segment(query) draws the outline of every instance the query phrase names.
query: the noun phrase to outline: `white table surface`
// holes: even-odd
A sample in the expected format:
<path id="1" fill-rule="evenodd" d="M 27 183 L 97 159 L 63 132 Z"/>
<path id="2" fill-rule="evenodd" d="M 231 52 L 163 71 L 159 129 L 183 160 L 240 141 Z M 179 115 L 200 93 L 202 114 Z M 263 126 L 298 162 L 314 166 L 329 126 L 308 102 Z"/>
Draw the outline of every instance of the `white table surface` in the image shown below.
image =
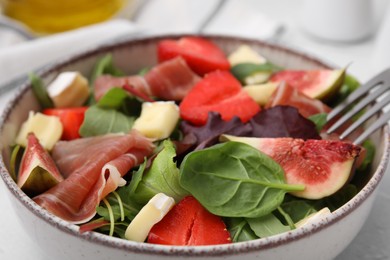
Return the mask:
<path id="1" fill-rule="evenodd" d="M 245 0 L 241 3 L 247 4 L 259 10 L 263 13 L 281 22 L 285 25 L 285 32 L 279 40 L 282 43 L 290 44 L 340 66 L 344 66 L 350 64 L 348 71 L 363 81 L 371 77 L 378 69 L 373 63 L 372 59 L 376 44 L 374 37 L 361 42 L 348 44 L 334 43 L 316 40 L 302 32 L 299 22 L 302 0 L 275 0 L 271 1 L 263 0 Z M 363 260 L 374 259 L 379 260 L 386 259 L 390 259 L 390 249 L 389 245 L 390 237 L 390 178 L 388 170 L 380 187 L 378 195 L 367 221 L 360 232 L 347 249 L 339 255 L 337 259 L 359 259 Z M 24 259 L 37 260 L 44 260 L 48 259 L 40 249 L 36 247 L 20 226 L 19 228 L 16 214 L 14 213 L 7 196 L 3 181 L 0 182 L 0 259 L 4 260 L 13 259 L 20 260 Z M 376 17 L 380 18 L 383 13 L 385 5 L 384 1 L 380 0 L 376 0 Z M 0 109 L 2 110 L 5 103 L 13 93 L 1 97 L 0 102 Z"/>

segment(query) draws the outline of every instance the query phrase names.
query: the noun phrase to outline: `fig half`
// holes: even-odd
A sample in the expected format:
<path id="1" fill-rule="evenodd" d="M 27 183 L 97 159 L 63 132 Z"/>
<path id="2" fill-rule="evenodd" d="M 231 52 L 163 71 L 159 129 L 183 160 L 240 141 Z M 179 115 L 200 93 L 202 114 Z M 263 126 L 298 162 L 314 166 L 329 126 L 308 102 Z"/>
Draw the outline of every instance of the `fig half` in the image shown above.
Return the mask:
<path id="1" fill-rule="evenodd" d="M 305 185 L 305 190 L 297 192 L 290 193 L 298 197 L 310 199 L 320 199 L 333 194 L 343 187 L 350 178 L 353 171 L 355 159 L 358 157 L 361 151 L 361 147 L 347 142 L 332 140 L 317 140 L 311 139 L 307 140 L 290 138 L 266 138 L 238 137 L 225 135 L 220 138 L 223 140 L 243 142 L 252 146 L 269 156 L 281 165 L 285 172 L 285 176 L 287 184 L 301 184 Z"/>
<path id="2" fill-rule="evenodd" d="M 42 193 L 54 186 L 63 180 L 63 178 L 60 173 L 55 163 L 49 154 L 42 146 L 39 141 L 33 133 L 29 133 L 27 137 L 27 144 L 26 149 L 22 158 L 18 176 L 17 184 L 27 195 L 34 196 Z"/>

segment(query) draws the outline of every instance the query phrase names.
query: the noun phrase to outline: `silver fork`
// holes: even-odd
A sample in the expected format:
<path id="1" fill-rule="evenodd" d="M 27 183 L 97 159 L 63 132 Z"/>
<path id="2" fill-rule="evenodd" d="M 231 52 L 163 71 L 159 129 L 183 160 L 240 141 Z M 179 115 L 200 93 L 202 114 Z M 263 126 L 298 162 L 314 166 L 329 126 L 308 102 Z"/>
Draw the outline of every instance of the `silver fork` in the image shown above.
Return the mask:
<path id="1" fill-rule="evenodd" d="M 372 105 L 354 122 L 339 136 L 343 139 L 360 127 L 369 119 L 376 114 L 381 113 L 378 119 L 362 132 L 353 142 L 355 144 L 360 144 L 365 140 L 373 133 L 381 127 L 388 123 L 390 119 L 390 111 L 384 111 L 383 109 L 390 104 L 390 68 L 383 71 L 371 79 L 366 83 L 353 92 L 340 104 L 331 111 L 327 116 L 327 122 L 341 115 L 346 109 L 350 109 L 337 120 L 327 131 L 329 135 L 341 127 L 355 115 L 363 109 L 370 105 Z"/>

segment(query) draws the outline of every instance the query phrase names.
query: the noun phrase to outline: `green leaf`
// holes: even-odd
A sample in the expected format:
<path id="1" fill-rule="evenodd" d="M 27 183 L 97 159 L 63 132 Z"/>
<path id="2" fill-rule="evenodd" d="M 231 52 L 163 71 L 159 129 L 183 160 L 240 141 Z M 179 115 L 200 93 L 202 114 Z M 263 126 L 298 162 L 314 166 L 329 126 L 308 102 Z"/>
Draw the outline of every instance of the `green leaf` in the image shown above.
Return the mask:
<path id="1" fill-rule="evenodd" d="M 358 171 L 359 172 L 363 172 L 368 171 L 374 158 L 376 149 L 374 143 L 370 140 L 365 140 L 362 145 L 364 148 L 366 153 L 363 161 L 361 165 L 359 166 Z"/>
<path id="2" fill-rule="evenodd" d="M 253 240 L 259 238 L 253 231 L 249 225 L 246 218 L 228 218 L 224 220 L 226 224 L 232 240 L 232 242 L 240 242 Z"/>
<path id="3" fill-rule="evenodd" d="M 124 90 L 120 88 L 112 88 L 98 101 L 97 105 L 101 108 L 119 110 L 117 109 L 121 108 L 125 100 L 129 96 L 127 92 Z"/>
<path id="4" fill-rule="evenodd" d="M 301 220 L 313 213 L 317 212 L 316 208 L 310 203 L 304 200 L 293 198 L 295 199 L 290 201 L 282 203 L 281 207 L 285 213 L 289 215 L 293 222 L 296 223 Z"/>
<path id="5" fill-rule="evenodd" d="M 303 185 L 289 185 L 285 183 L 284 172 L 280 165 L 263 153 L 252 147 L 246 144 L 237 142 L 228 142 L 216 145 L 206 149 L 189 153 L 184 159 L 181 165 L 180 172 L 180 183 L 187 190 L 206 208 L 212 213 L 216 215 L 228 217 L 243 217 L 254 218 L 264 216 L 270 213 L 278 207 L 282 202 L 286 192 L 295 190 L 296 191 L 305 189 Z"/>
<path id="6" fill-rule="evenodd" d="M 241 82 L 246 85 L 246 79 L 251 76 L 255 74 L 261 73 L 264 74 L 265 78 L 267 78 L 273 73 L 280 70 L 281 68 L 271 63 L 267 62 L 267 63 L 260 64 L 248 63 L 241 63 L 234 66 L 231 69 L 232 74 Z"/>
<path id="7" fill-rule="evenodd" d="M 101 98 L 97 104 L 98 107 L 108 109 L 113 109 L 121 112 L 126 115 L 138 117 L 140 115 L 142 108 L 142 102 L 136 98 L 132 96 L 130 96 L 128 92 L 121 88 L 112 88 Z"/>
<path id="8" fill-rule="evenodd" d="M 177 203 L 189 193 L 181 187 L 179 181 L 179 171 L 174 160 L 176 153 L 173 143 L 169 140 L 165 140 L 163 143 L 163 149 L 161 150 L 153 161 L 151 166 L 145 174 L 143 169 L 141 169 L 135 174 L 130 184 L 131 190 L 132 190 L 131 195 L 138 203 L 146 203 L 155 195 L 161 192 L 173 198 L 174 198 Z"/>
<path id="9" fill-rule="evenodd" d="M 254 232 L 257 236 L 262 238 L 282 233 L 290 230 L 292 229 L 288 226 L 283 225 L 282 222 L 273 214 L 271 213 L 264 216 L 257 218 L 246 218 L 247 221 L 249 225 Z"/>
<path id="10" fill-rule="evenodd" d="M 327 113 L 318 113 L 320 114 L 316 114 L 309 117 L 308 119 L 312 121 L 316 126 L 317 131 L 320 132 L 323 128 L 324 126 L 327 122 Z"/>
<path id="11" fill-rule="evenodd" d="M 10 161 L 10 174 L 14 181 L 18 180 L 17 179 L 19 166 L 23 155 L 24 150 L 22 146 L 18 145 L 15 145 L 12 149 L 12 151 Z"/>
<path id="12" fill-rule="evenodd" d="M 125 186 L 117 189 L 117 193 L 121 199 L 124 213 L 125 217 L 128 221 L 132 221 L 141 209 L 142 205 L 134 201 L 130 195 L 130 190 L 129 186 Z M 111 206 L 114 216 L 114 220 L 117 221 L 121 218 L 121 210 L 120 203 L 117 198 L 114 194 L 109 194 L 106 198 Z M 100 203 L 100 204 L 96 209 L 98 214 L 106 220 L 110 221 L 108 210 L 104 203 Z"/>
<path id="13" fill-rule="evenodd" d="M 126 133 L 130 131 L 133 125 L 135 118 L 127 116 L 120 112 L 115 110 L 109 109 L 102 109 L 95 105 L 90 107 L 86 110 L 85 117 L 83 123 L 80 128 L 79 132 L 82 137 L 85 137 L 103 135 L 109 133 Z"/>
<path id="14" fill-rule="evenodd" d="M 101 76 L 102 75 L 107 74 L 115 76 L 124 76 L 125 74 L 120 70 L 114 66 L 112 54 L 107 54 L 100 59 L 98 60 L 93 69 L 91 75 L 91 81 L 93 84 L 97 77 Z"/>
<path id="15" fill-rule="evenodd" d="M 28 75 L 32 86 L 32 90 L 39 103 L 42 107 L 43 108 L 50 108 L 54 107 L 53 101 L 52 101 L 47 92 L 47 90 L 43 83 L 42 79 L 35 74 L 32 73 Z"/>
<path id="16" fill-rule="evenodd" d="M 341 86 L 339 91 L 335 97 L 331 102 L 329 105 L 332 107 L 333 107 L 339 104 L 350 94 L 354 91 L 361 85 L 359 81 L 354 77 L 352 75 L 346 74 L 342 86 Z"/>
<path id="17" fill-rule="evenodd" d="M 358 190 L 356 186 L 352 184 L 348 184 L 340 190 L 331 196 L 324 198 L 324 203 L 323 207 L 322 205 L 319 207 L 323 208 L 324 207 L 328 207 L 330 211 L 333 211 L 337 209 L 342 206 L 354 197 L 358 192 Z M 318 207 L 317 210 L 319 210 Z"/>

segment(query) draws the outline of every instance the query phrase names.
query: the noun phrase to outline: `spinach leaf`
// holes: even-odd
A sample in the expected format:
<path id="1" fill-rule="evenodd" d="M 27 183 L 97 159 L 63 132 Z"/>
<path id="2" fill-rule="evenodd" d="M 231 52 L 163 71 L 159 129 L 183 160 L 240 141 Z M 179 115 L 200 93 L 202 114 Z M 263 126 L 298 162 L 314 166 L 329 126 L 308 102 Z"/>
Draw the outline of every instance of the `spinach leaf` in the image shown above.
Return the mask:
<path id="1" fill-rule="evenodd" d="M 110 109 L 103 109 L 95 105 L 88 108 L 85 113 L 85 117 L 83 123 L 80 128 L 79 132 L 82 137 L 87 137 L 92 136 L 103 135 L 109 133 L 125 133 L 129 132 L 133 125 L 135 118 L 129 117 L 118 111 Z"/>
<path id="2" fill-rule="evenodd" d="M 326 124 L 327 122 L 327 113 L 318 113 L 320 114 L 316 114 L 309 117 L 308 119 L 312 121 L 315 125 L 318 132 L 320 132 Z"/>
<path id="3" fill-rule="evenodd" d="M 296 191 L 305 189 L 303 185 L 289 185 L 285 183 L 284 172 L 280 165 L 264 154 L 249 145 L 237 142 L 226 142 L 202 150 L 189 153 L 184 159 L 180 168 L 180 184 L 194 196 L 207 210 L 216 215 L 228 217 L 247 217 L 252 218 L 264 216 L 270 213 L 274 210 L 282 203 L 285 193 L 289 191 Z"/>
<path id="4" fill-rule="evenodd" d="M 97 77 L 98 77 L 104 74 L 109 74 L 115 76 L 124 76 L 125 74 L 120 70 L 114 66 L 112 54 L 107 54 L 97 61 L 94 67 L 93 68 L 90 79 L 91 79 L 91 83 L 93 84 Z"/>
<path id="5" fill-rule="evenodd" d="M 53 101 L 52 101 L 47 92 L 47 90 L 43 83 L 42 79 L 35 74 L 32 73 L 28 75 L 32 86 L 32 90 L 39 103 L 42 107 L 43 108 L 50 108 L 54 107 Z"/>
<path id="6" fill-rule="evenodd" d="M 282 233 L 291 230 L 290 226 L 283 225 L 281 221 L 272 213 L 270 213 L 266 215 L 258 218 L 246 218 L 247 221 L 249 225 L 254 232 L 258 237 L 262 238 Z"/>
<path id="7" fill-rule="evenodd" d="M 249 225 L 246 218 L 227 218 L 224 220 L 227 226 L 229 232 L 232 239 L 232 242 L 240 242 L 253 240 L 259 238 L 253 231 Z"/>
<path id="8" fill-rule="evenodd" d="M 342 206 L 355 196 L 358 192 L 358 190 L 356 186 L 352 184 L 348 184 L 340 190 L 334 194 L 330 196 L 323 199 L 323 205 L 320 206 L 320 210 L 321 209 L 325 207 L 328 207 L 330 211 L 334 211 L 335 210 Z M 319 210 L 319 208 L 316 209 Z"/>
<path id="9" fill-rule="evenodd" d="M 179 181 L 179 171 L 173 159 L 176 155 L 175 149 L 172 142 L 166 139 L 163 143 L 163 148 L 156 156 L 147 172 L 139 171 L 134 176 L 130 184 L 131 190 L 131 195 L 138 203 L 146 203 L 155 195 L 161 192 L 169 196 L 174 198 L 177 203 L 189 193 L 181 187 Z"/>

